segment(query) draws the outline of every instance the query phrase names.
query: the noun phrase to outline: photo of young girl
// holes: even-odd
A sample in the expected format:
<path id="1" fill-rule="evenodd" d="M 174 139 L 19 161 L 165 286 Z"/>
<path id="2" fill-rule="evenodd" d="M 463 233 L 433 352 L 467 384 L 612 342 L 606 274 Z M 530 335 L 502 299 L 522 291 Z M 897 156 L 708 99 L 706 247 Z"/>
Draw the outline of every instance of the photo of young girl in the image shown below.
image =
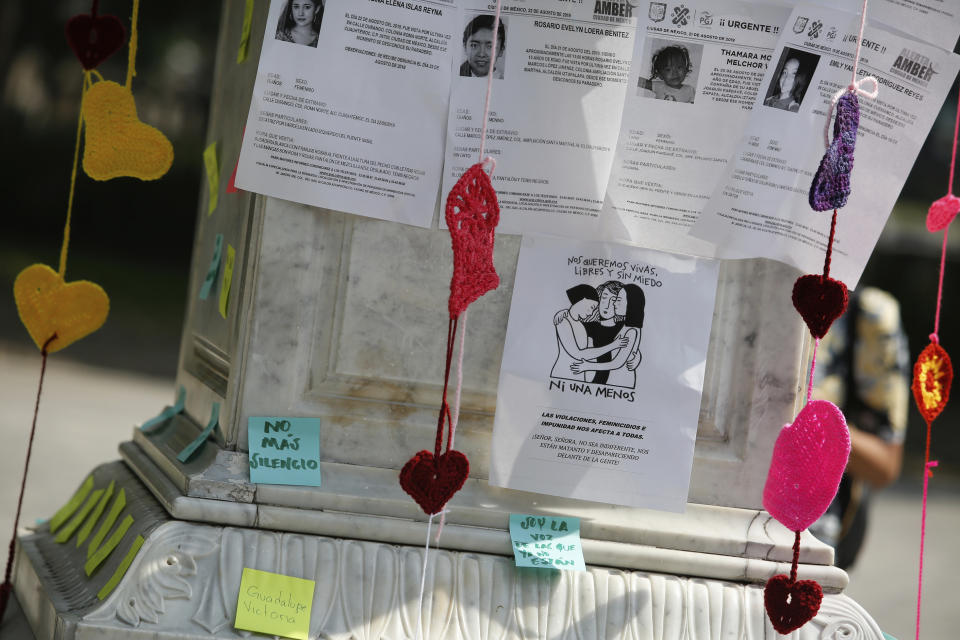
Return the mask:
<path id="1" fill-rule="evenodd" d="M 324 9 L 324 0 L 283 0 L 285 7 L 279 18 L 275 38 L 277 40 L 313 47 L 317 47 Z"/>
<path id="2" fill-rule="evenodd" d="M 685 103 L 693 103 L 696 95 L 696 84 L 702 53 L 702 44 L 683 44 L 651 38 L 646 45 L 647 53 L 650 57 L 650 67 L 646 77 L 640 76 L 638 84 L 638 95 L 662 100 Z"/>

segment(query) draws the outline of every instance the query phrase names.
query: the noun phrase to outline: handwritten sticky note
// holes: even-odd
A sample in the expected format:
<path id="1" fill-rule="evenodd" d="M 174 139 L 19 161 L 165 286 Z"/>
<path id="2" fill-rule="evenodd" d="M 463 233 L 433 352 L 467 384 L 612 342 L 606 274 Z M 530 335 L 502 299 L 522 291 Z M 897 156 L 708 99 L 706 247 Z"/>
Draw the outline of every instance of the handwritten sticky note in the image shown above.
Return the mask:
<path id="1" fill-rule="evenodd" d="M 249 50 L 249 43 L 252 27 L 252 21 L 254 5 L 254 0 L 245 0 L 244 16 L 240 43 L 237 56 L 237 64 L 243 63 L 247 59 Z"/>
<path id="2" fill-rule="evenodd" d="M 220 176 L 216 146 L 216 142 L 212 142 L 203 152 L 203 156 L 208 182 L 209 191 L 208 208 L 208 216 L 217 208 L 219 189 L 219 182 Z"/>
<path id="3" fill-rule="evenodd" d="M 223 271 L 223 281 L 221 287 L 219 302 L 219 313 L 225 319 L 227 318 L 228 308 L 234 268 L 235 256 L 235 250 L 232 245 L 227 244 L 227 253 Z"/>
<path id="4" fill-rule="evenodd" d="M 320 418 L 249 417 L 248 422 L 248 440 L 251 482 L 261 484 L 276 484 L 310 486 L 321 486 L 320 455 Z"/>
<path id="5" fill-rule="evenodd" d="M 236 617 L 234 624 L 235 628 L 301 640 L 308 640 L 311 611 L 315 586 L 314 580 L 297 578 L 248 568 L 243 568 Z"/>
<path id="6" fill-rule="evenodd" d="M 211 292 L 219 272 L 222 259 L 223 235 L 217 233 L 211 260 L 205 278 L 200 290 L 199 295 L 199 300 L 206 300 Z"/>
<path id="7" fill-rule="evenodd" d="M 580 537 L 580 522 L 578 518 L 569 517 L 538 516 L 519 514 L 511 514 L 509 524 L 516 567 L 534 567 L 585 571 Z"/>

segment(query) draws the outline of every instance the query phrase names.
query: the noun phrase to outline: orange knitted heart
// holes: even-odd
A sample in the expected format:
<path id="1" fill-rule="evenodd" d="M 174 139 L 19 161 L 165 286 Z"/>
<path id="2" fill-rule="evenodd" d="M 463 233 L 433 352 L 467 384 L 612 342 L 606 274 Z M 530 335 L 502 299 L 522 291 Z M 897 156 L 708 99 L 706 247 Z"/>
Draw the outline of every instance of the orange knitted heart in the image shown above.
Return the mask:
<path id="1" fill-rule="evenodd" d="M 43 349 L 43 345 L 56 333 L 56 337 L 47 347 L 47 353 L 56 352 L 97 330 L 105 323 L 109 310 L 109 298 L 100 285 L 87 281 L 65 282 L 58 273 L 46 265 L 34 264 L 21 271 L 14 282 L 14 295 L 20 317 L 38 348 Z"/>
<path id="2" fill-rule="evenodd" d="M 111 81 L 99 81 L 84 94 L 82 109 L 86 130 L 83 160 L 84 171 L 94 180 L 103 181 L 118 177 L 134 177 L 143 180 L 154 180 L 163 176 L 169 169 L 173 160 L 173 147 L 163 133 L 139 120 L 133 95 L 129 88 Z"/>

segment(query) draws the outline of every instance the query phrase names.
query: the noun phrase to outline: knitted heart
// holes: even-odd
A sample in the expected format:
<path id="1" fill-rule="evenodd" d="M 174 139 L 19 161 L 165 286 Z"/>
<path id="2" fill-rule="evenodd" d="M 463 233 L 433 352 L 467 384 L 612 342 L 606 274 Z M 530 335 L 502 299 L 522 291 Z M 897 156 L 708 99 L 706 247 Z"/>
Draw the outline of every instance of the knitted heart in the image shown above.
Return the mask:
<path id="1" fill-rule="evenodd" d="M 414 455 L 404 466 L 400 473 L 400 485 L 417 503 L 427 515 L 433 515 L 440 512 L 453 495 L 464 485 L 469 473 L 469 462 L 465 455 L 455 450 L 450 450 L 435 458 L 431 452 L 424 450 Z"/>
<path id="2" fill-rule="evenodd" d="M 84 95 L 82 107 L 86 128 L 83 162 L 83 168 L 92 179 L 102 181 L 124 176 L 148 180 L 158 179 L 168 171 L 173 161 L 173 147 L 163 133 L 139 120 L 133 95 L 129 88 L 110 81 L 101 81 L 93 85 Z"/>
<path id="3" fill-rule="evenodd" d="M 772 624 L 778 633 L 786 635 L 799 628 L 816 616 L 822 601 L 822 589 L 816 581 L 810 580 L 791 581 L 788 575 L 779 574 L 769 579 L 766 584 L 764 591 L 764 602 L 767 613 Z"/>
<path id="4" fill-rule="evenodd" d="M 853 168 L 854 154 L 859 118 L 859 105 L 855 92 L 847 92 L 836 103 L 836 117 L 833 130 L 833 140 L 826 151 L 815 175 L 809 193 L 809 204 L 815 211 L 825 211 L 839 208 L 844 206 L 850 193 L 850 175 Z"/>
<path id="5" fill-rule="evenodd" d="M 951 193 L 935 201 L 929 208 L 926 223 L 928 231 L 933 232 L 938 232 L 948 227 L 960 210 L 960 199 Z"/>
<path id="6" fill-rule="evenodd" d="M 849 298 L 847 287 L 843 282 L 819 275 L 808 274 L 800 277 L 796 280 L 793 289 L 792 298 L 794 306 L 803 318 L 811 333 L 816 338 L 822 338 L 828 331 L 833 322 L 846 311 Z"/>
<path id="7" fill-rule="evenodd" d="M 939 344 L 931 342 L 923 349 L 914 366 L 913 373 L 912 388 L 914 399 L 919 410 L 928 424 L 932 422 L 942 411 L 948 402 L 953 374 L 952 362 L 948 354 Z"/>
<path id="8" fill-rule="evenodd" d="M 14 296 L 20 317 L 38 348 L 43 349 L 43 345 L 56 333 L 56 337 L 47 347 L 47 353 L 53 353 L 97 330 L 104 324 L 109 310 L 109 298 L 100 285 L 87 281 L 65 282 L 57 272 L 44 264 L 34 264 L 21 271 L 14 282 Z"/>
<path id="9" fill-rule="evenodd" d="M 499 208 L 496 193 L 481 162 L 474 165 L 463 174 L 449 194 L 446 202 L 445 217 L 452 239 L 454 268 L 451 283 L 451 292 L 448 305 L 451 318 L 455 318 L 474 301 L 485 293 L 496 288 L 500 284 L 493 262 L 494 232 L 499 220 Z"/>
<path id="10" fill-rule="evenodd" d="M 805 405 L 792 424 L 784 426 L 776 441 L 763 495 L 763 507 L 775 518 L 792 531 L 803 531 L 824 513 L 836 494 L 850 451 L 849 431 L 842 413 L 834 404 L 824 400 L 814 400 Z"/>
<path id="11" fill-rule="evenodd" d="M 94 69 L 122 47 L 126 37 L 125 27 L 117 17 L 110 15 L 98 16 L 93 11 L 91 15 L 85 14 L 75 15 L 68 20 L 65 30 L 67 42 L 85 70 Z"/>

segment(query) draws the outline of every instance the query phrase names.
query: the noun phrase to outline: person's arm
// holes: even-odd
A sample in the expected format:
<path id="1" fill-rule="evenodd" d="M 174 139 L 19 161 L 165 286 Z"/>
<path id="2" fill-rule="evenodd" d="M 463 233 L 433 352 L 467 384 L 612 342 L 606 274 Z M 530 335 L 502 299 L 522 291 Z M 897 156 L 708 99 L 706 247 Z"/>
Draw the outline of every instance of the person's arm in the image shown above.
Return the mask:
<path id="1" fill-rule="evenodd" d="M 851 451 L 846 470 L 849 474 L 868 483 L 874 488 L 883 488 L 894 482 L 899 476 L 901 468 L 903 455 L 903 444 L 886 441 L 879 437 L 859 429 L 849 424 Z"/>
<path id="2" fill-rule="evenodd" d="M 609 362 L 588 362 L 574 363 L 571 368 L 575 374 L 585 371 L 594 371 L 613 370 L 621 368 L 626 362 L 637 340 L 637 331 L 632 328 L 619 338 L 614 340 L 612 344 L 616 344 L 626 340 L 626 344 L 622 347 L 615 357 Z M 577 366 L 577 370 L 573 370 L 573 366 Z"/>
<path id="3" fill-rule="evenodd" d="M 616 339 L 609 344 L 596 347 L 584 348 L 580 348 L 575 339 L 572 326 L 568 322 L 562 322 L 556 326 L 558 337 L 564 350 L 572 357 L 578 359 L 593 359 L 599 356 L 625 346 L 628 342 L 625 337 Z"/>

